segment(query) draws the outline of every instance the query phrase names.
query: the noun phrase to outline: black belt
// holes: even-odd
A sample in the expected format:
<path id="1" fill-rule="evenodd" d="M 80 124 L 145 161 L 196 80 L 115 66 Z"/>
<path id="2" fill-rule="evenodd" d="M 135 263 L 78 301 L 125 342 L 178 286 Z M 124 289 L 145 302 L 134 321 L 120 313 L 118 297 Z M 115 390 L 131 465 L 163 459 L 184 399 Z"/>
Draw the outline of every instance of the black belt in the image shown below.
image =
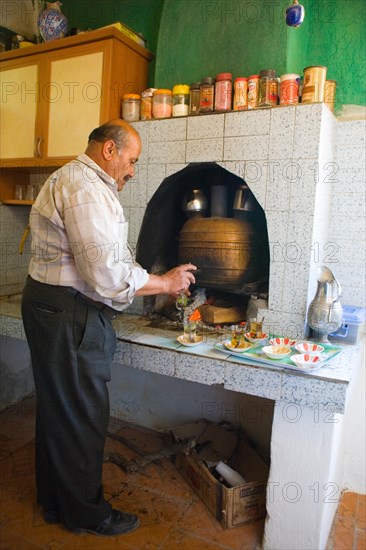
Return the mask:
<path id="1" fill-rule="evenodd" d="M 120 312 L 101 302 L 97 302 L 89 298 L 82 293 L 72 287 L 68 287 L 58 286 L 57 288 L 75 296 L 75 298 L 79 299 L 96 308 L 107 316 L 109 319 L 114 320 Z"/>

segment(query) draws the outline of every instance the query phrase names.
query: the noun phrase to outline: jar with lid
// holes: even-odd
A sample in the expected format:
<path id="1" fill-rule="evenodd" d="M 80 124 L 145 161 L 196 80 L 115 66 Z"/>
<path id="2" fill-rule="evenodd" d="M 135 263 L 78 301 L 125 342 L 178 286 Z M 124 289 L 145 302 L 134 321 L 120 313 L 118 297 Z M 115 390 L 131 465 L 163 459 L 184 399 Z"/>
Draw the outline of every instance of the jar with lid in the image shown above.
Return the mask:
<path id="1" fill-rule="evenodd" d="M 221 73 L 216 76 L 215 93 L 215 111 L 222 112 L 226 111 L 230 111 L 232 106 L 232 73 Z"/>
<path id="2" fill-rule="evenodd" d="M 281 75 L 280 80 L 280 104 L 283 105 L 295 104 L 299 102 L 299 89 L 300 75 L 293 73 Z"/>
<path id="3" fill-rule="evenodd" d="M 200 89 L 200 113 L 214 112 L 214 106 L 215 84 L 215 79 L 211 77 L 206 77 L 201 80 Z"/>
<path id="4" fill-rule="evenodd" d="M 166 118 L 171 117 L 172 113 L 172 91 L 168 89 L 157 89 L 153 95 L 153 118 L 159 119 L 160 118 Z"/>
<path id="5" fill-rule="evenodd" d="M 138 94 L 126 94 L 123 96 L 122 107 L 122 117 L 124 121 L 131 122 L 138 121 L 140 118 L 140 110 L 141 96 Z"/>
<path id="6" fill-rule="evenodd" d="M 200 104 L 200 82 L 196 82 L 191 84 L 190 89 L 190 94 L 189 113 L 190 115 L 194 115 L 199 114 Z"/>
<path id="7" fill-rule="evenodd" d="M 152 103 L 153 95 L 156 90 L 157 89 L 151 88 L 148 89 L 142 92 L 141 97 L 141 120 L 148 120 L 152 119 Z"/>
<path id="8" fill-rule="evenodd" d="M 173 102 L 172 113 L 173 117 L 183 116 L 187 116 L 189 112 L 190 86 L 181 84 L 173 86 Z"/>
<path id="9" fill-rule="evenodd" d="M 233 110 L 235 111 L 242 110 L 246 110 L 248 107 L 248 78 L 243 77 L 239 77 L 234 80 L 234 93 Z"/>
<path id="10" fill-rule="evenodd" d="M 256 109 L 258 107 L 259 89 L 259 75 L 251 75 L 248 79 L 248 110 L 252 109 Z"/>
<path id="11" fill-rule="evenodd" d="M 259 107 L 269 107 L 276 106 L 278 101 L 278 82 L 275 70 L 260 70 L 259 95 Z"/>

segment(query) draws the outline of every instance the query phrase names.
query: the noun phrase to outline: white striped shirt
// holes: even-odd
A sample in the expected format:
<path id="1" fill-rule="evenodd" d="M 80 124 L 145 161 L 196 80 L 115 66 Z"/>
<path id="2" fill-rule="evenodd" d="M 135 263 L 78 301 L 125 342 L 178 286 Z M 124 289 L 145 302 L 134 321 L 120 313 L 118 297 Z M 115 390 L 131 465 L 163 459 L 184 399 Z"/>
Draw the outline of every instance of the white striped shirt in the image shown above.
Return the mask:
<path id="1" fill-rule="evenodd" d="M 121 311 L 131 304 L 136 291 L 147 283 L 149 276 L 146 270 L 135 262 L 127 242 L 128 223 L 125 219 L 122 206 L 119 201 L 116 182 L 85 154 L 65 165 L 50 176 L 43 186 L 31 210 L 30 223 L 32 238 L 32 257 L 28 273 L 33 279 L 52 285 L 71 286 L 95 301 L 102 302 L 115 309 Z"/>

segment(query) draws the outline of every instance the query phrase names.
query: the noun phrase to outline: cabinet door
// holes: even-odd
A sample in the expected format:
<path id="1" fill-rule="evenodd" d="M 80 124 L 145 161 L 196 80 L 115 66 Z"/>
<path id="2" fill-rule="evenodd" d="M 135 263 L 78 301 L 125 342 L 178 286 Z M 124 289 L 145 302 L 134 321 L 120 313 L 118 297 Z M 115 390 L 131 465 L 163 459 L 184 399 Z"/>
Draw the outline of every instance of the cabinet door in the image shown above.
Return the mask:
<path id="1" fill-rule="evenodd" d="M 49 90 L 45 98 L 49 105 L 48 125 L 45 156 L 49 158 L 66 157 L 75 157 L 86 149 L 88 135 L 95 127 L 99 126 L 100 120 L 101 103 L 104 51 L 98 51 L 93 53 L 85 53 L 62 59 L 51 59 L 49 70 Z"/>
<path id="2" fill-rule="evenodd" d="M 40 99 L 39 60 L 33 57 L 31 61 L 19 63 L 5 64 L 0 74 L 1 84 L 1 105 L 0 128 L 0 158 L 5 159 L 11 159 L 34 158 L 37 132 L 37 118 Z"/>

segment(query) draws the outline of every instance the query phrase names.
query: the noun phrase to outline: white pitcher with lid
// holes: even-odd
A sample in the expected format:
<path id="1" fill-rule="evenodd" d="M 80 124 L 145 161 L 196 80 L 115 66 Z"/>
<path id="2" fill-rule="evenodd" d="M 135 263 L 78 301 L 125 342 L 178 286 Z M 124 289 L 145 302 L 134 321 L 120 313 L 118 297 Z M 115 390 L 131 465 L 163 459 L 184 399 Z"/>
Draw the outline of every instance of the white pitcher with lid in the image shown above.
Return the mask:
<path id="1" fill-rule="evenodd" d="M 341 286 L 330 269 L 325 266 L 319 266 L 317 269 L 317 277 L 318 283 L 316 295 L 310 304 L 308 310 L 308 315 L 307 320 L 309 327 L 313 329 L 314 333 L 314 339 L 320 342 L 328 342 L 328 335 L 336 331 L 341 326 L 343 317 L 343 309 L 339 300 L 341 295 Z"/>

